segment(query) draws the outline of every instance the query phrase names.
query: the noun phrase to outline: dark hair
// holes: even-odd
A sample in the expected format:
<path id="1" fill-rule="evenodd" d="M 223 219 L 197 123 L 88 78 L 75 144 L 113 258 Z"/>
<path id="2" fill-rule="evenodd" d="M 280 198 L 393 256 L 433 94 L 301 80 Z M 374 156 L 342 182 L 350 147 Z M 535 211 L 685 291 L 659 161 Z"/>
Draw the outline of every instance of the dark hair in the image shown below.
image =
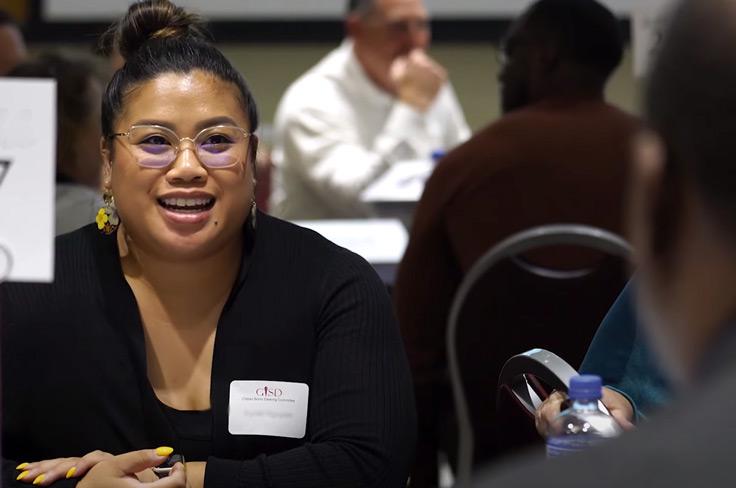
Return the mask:
<path id="1" fill-rule="evenodd" d="M 51 53 L 43 53 L 33 60 L 24 61 L 15 67 L 7 76 L 14 77 L 48 78 L 56 80 L 57 85 L 57 162 L 66 162 L 77 160 L 74 145 L 76 131 L 85 126 L 96 111 L 97 97 L 93 98 L 91 90 L 93 81 L 98 78 L 98 74 L 92 62 L 80 59 L 71 59 L 59 54 Z M 57 172 L 61 166 L 57 163 Z"/>
<path id="2" fill-rule="evenodd" d="M 6 11 L 2 9 L 0 9 L 0 26 L 8 25 L 12 25 L 17 26 L 17 24 L 12 16 Z"/>
<path id="3" fill-rule="evenodd" d="M 194 70 L 202 70 L 237 86 L 239 90 L 242 104 L 250 125 L 252 133 L 258 128 L 258 116 L 255 101 L 243 77 L 216 47 L 209 43 L 210 36 L 198 17 L 166 0 L 145 0 L 131 5 L 124 17 L 110 27 L 100 40 L 101 50 L 109 54 L 114 50 L 118 51 L 125 60 L 125 65 L 114 74 L 103 96 L 102 109 L 102 134 L 108 138 L 114 133 L 113 124 L 122 108 L 126 94 L 135 86 L 165 73 L 188 73 Z"/>
<path id="4" fill-rule="evenodd" d="M 608 77 L 621 62 L 623 54 L 623 39 L 617 19 L 610 10 L 595 0 L 540 0 L 529 8 L 525 14 L 524 18 L 530 31 L 537 36 L 542 43 L 551 39 L 559 45 L 565 57 L 579 66 L 590 69 L 604 78 Z"/>
<path id="5" fill-rule="evenodd" d="M 687 178 L 692 180 L 709 206 L 728 228 L 736 230 L 736 142 L 736 125 L 733 120 L 736 109 L 736 56 L 733 51 L 734 37 L 731 14 L 725 16 L 727 1 L 708 1 L 696 0 L 685 2 L 675 11 L 652 69 L 646 88 L 645 111 L 649 124 L 663 138 L 667 152 L 667 170 L 671 177 L 680 180 Z"/>

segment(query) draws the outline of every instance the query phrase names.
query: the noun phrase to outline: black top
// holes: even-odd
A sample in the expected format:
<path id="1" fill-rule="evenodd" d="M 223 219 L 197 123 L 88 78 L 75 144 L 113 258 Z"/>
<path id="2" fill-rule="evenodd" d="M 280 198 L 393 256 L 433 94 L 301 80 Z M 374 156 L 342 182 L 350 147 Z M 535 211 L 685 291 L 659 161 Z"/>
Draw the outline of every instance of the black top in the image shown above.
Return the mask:
<path id="1" fill-rule="evenodd" d="M 186 461 L 206 461 L 212 451 L 212 410 L 192 411 L 187 411 L 175 409 L 159 401 L 159 405 L 164 413 L 175 435 L 175 442 L 177 453 L 182 454 Z"/>
<path id="2" fill-rule="evenodd" d="M 395 321 L 384 287 L 367 262 L 310 231 L 259 213 L 257 232 L 245 230 L 246 258 L 220 318 L 214 346 L 211 385 L 212 440 L 205 478 L 206 487 L 404 487 L 415 439 L 415 417 L 410 375 Z M 145 338 L 135 298 L 122 274 L 115 235 L 104 236 L 92 225 L 57 238 L 55 283 L 51 285 L 11 284 L 2 285 L 3 486 L 26 486 L 15 481 L 17 463 L 66 456 L 79 456 L 96 449 L 116 453 L 168 444 L 178 449 L 176 434 L 159 403 L 146 376 Z M 238 380 L 273 380 L 308 384 L 309 394 L 305 437 L 300 439 L 254 435 L 231 435 L 228 429 L 229 384 Z M 75 480 L 62 480 L 53 486 L 74 486 Z"/>

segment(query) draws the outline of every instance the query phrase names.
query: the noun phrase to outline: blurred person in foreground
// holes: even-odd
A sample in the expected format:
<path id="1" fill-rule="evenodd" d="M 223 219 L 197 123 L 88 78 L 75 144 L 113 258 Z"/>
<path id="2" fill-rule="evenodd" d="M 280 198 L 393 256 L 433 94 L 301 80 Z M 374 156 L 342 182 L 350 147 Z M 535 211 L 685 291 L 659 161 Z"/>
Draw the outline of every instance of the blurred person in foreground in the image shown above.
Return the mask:
<path id="1" fill-rule="evenodd" d="M 428 182 L 414 217 L 410 240 L 398 272 L 394 301 L 414 376 L 420 425 L 420 440 L 416 466 L 424 472 L 412 474 L 417 487 L 433 485 L 440 424 L 450 415 L 451 399 L 446 373 L 445 336 L 450 306 L 462 278 L 488 249 L 512 234 L 534 226 L 565 222 L 591 225 L 617 233 L 622 232 L 623 200 L 631 138 L 640 125 L 637 119 L 604 101 L 604 90 L 609 77 L 622 60 L 623 44 L 617 20 L 607 8 L 592 0 L 542 0 L 532 5 L 511 27 L 501 48 L 505 59 L 499 76 L 504 117 L 484 128 L 441 160 Z M 570 255 L 539 262 L 550 267 L 577 268 L 591 265 L 591 256 Z M 481 459 L 493 449 L 475 447 Z M 492 445 L 493 439 L 478 440 Z"/>
<path id="2" fill-rule="evenodd" d="M 274 152 L 275 178 L 272 210 L 276 216 L 290 219 L 351 218 L 372 216 L 373 210 L 360 200 L 360 193 L 398 161 L 410 159 L 429 159 L 434 151 L 450 149 L 471 135 L 444 68 L 426 53 L 430 40 L 430 19 L 422 0 L 350 0 L 345 21 L 347 39 L 289 87 L 279 104 L 275 118 Z"/>
<path id="3" fill-rule="evenodd" d="M 26 57 L 27 51 L 25 43 L 21 32 L 18 26 L 8 12 L 0 9 L 0 76 L 5 76 L 19 63 Z"/>
<path id="4" fill-rule="evenodd" d="M 636 304 L 659 360 L 679 393 L 679 399 L 666 411 L 634 431 L 591 450 L 551 462 L 522 463 L 479 478 L 476 487 L 530 487 L 540 485 L 566 487 L 612 487 L 632 486 L 663 487 L 724 486 L 733 482 L 733 441 L 736 430 L 736 277 L 736 165 L 736 126 L 731 122 L 736 105 L 736 55 L 732 47 L 736 41 L 736 3 L 730 0 L 687 0 L 677 7 L 648 81 L 644 105 L 651 132 L 642 135 L 635 145 L 628 227 L 632 243 L 637 250 Z"/>
<path id="5" fill-rule="evenodd" d="M 385 288 L 368 262 L 311 231 L 258 212 L 254 199 L 257 108 L 243 77 L 213 44 L 198 18 L 166 0 L 134 2 L 124 17 L 107 31 L 125 60 L 103 94 L 100 141 L 105 202 L 94 223 L 56 239 L 54 283 L 4 283 L 0 289 L 2 312 L 2 486 L 8 488 L 21 486 L 194 488 L 366 486 L 404 488 L 415 441 L 415 416 L 409 369 Z M 172 452 L 185 457 L 169 475 L 157 481 L 154 471 Z"/>
<path id="6" fill-rule="evenodd" d="M 102 183 L 102 160 L 99 153 L 100 127 L 100 102 L 102 94 L 102 86 L 91 62 L 69 58 L 58 54 L 46 53 L 35 59 L 22 62 L 10 72 L 8 76 L 24 78 L 50 78 L 57 82 L 57 125 L 55 222 L 57 235 L 71 231 L 95 221 L 95 217 L 102 203 L 101 193 Z"/>

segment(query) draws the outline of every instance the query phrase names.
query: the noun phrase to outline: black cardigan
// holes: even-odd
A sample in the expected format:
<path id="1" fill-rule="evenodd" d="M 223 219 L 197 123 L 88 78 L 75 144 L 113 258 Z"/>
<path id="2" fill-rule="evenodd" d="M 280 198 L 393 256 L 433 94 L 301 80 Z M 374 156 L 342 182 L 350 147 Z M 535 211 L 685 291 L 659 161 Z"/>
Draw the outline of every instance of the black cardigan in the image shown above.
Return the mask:
<path id="1" fill-rule="evenodd" d="M 257 231 L 245 230 L 246 258 L 218 323 L 212 369 L 211 394 L 213 441 L 205 478 L 205 487 L 404 487 L 415 443 L 415 416 L 411 382 L 401 340 L 384 287 L 367 262 L 310 231 L 259 213 Z M 55 283 L 48 285 L 15 283 L 2 285 L 3 485 L 17 487 L 15 464 L 65 456 L 79 456 L 96 449 L 116 453 L 165 445 L 177 446 L 177 439 L 147 379 L 143 328 L 135 299 L 122 274 L 115 235 L 104 236 L 91 225 L 57 239 Z M 303 439 L 234 435 L 228 433 L 228 397 L 231 380 L 267 380 L 307 383 L 310 387 L 306 435 Z M 63 480 L 53 486 L 74 486 L 75 480 Z"/>

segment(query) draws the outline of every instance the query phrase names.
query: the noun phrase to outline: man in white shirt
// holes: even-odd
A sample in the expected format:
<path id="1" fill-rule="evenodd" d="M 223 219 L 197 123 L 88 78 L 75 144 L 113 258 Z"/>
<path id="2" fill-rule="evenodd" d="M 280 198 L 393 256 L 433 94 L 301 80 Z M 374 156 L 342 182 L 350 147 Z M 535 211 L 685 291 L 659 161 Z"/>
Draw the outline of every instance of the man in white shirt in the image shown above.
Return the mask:
<path id="1" fill-rule="evenodd" d="M 276 112 L 273 156 L 276 172 L 272 209 L 275 215 L 289 219 L 347 218 L 368 217 L 373 214 L 371 207 L 360 200 L 360 193 L 390 168 L 396 161 L 421 158 L 429 159 L 433 151 L 447 150 L 468 138 L 470 132 L 445 70 L 425 52 L 430 40 L 429 15 L 421 0 L 350 0 L 346 22 L 347 39 L 289 87 Z"/>

